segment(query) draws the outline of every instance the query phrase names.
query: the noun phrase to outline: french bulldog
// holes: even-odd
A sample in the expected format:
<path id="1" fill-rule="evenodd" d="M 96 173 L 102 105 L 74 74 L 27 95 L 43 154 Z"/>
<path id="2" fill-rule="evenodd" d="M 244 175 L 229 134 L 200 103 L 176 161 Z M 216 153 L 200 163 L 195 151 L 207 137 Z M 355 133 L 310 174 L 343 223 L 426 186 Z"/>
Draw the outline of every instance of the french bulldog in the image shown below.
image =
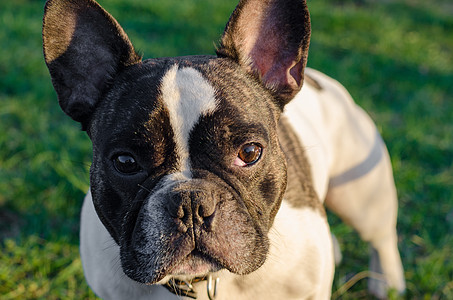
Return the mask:
<path id="1" fill-rule="evenodd" d="M 306 67 L 310 35 L 310 19 L 305 0 L 241 0 L 228 21 L 215 56 L 200 56 L 142 59 L 116 20 L 93 0 L 48 0 L 43 21 L 43 46 L 45 59 L 62 110 L 81 125 L 93 143 L 93 158 L 90 174 L 90 188 L 83 205 L 81 219 L 81 257 L 87 282 L 97 295 L 105 299 L 175 299 L 179 297 L 205 299 L 328 299 L 331 293 L 334 270 L 334 248 L 325 210 L 325 205 L 359 232 L 362 238 L 372 244 L 371 269 L 376 275 L 369 280 L 369 290 L 379 297 L 385 297 L 389 287 L 403 293 L 405 285 L 396 234 L 397 197 L 388 153 L 375 125 L 338 82 L 317 71 Z"/>

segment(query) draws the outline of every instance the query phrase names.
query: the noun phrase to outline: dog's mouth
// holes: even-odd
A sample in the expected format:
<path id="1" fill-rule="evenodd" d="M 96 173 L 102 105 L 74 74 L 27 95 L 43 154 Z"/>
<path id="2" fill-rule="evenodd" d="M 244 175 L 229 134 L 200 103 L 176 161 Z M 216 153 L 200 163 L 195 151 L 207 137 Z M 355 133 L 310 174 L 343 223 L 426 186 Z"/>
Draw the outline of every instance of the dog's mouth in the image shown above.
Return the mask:
<path id="1" fill-rule="evenodd" d="M 134 280 L 146 284 L 155 284 L 169 278 L 188 279 L 205 276 L 210 273 L 218 271 L 225 268 L 221 261 L 221 258 L 210 252 L 209 241 L 197 238 L 193 227 L 184 234 L 180 233 L 168 223 L 163 222 L 154 225 L 156 232 L 160 238 L 155 238 L 152 229 L 148 228 L 134 231 L 133 239 L 124 239 L 123 242 L 125 242 L 121 248 L 121 259 L 124 273 Z"/>
<path id="2" fill-rule="evenodd" d="M 216 260 L 208 256 L 197 250 L 193 250 L 191 253 L 174 264 L 173 266 L 169 268 L 167 274 L 173 277 L 176 276 L 188 276 L 192 277 L 203 276 L 207 274 L 212 272 L 216 272 L 223 268 Z"/>
<path id="3" fill-rule="evenodd" d="M 122 262 L 123 266 L 123 271 L 133 280 L 146 284 L 156 284 L 170 278 L 176 278 L 184 280 L 204 276 L 210 273 L 218 271 L 225 268 L 222 264 L 212 257 L 195 248 L 189 249 L 185 246 L 173 248 L 162 248 L 154 254 L 145 254 L 132 250 L 123 252 Z"/>

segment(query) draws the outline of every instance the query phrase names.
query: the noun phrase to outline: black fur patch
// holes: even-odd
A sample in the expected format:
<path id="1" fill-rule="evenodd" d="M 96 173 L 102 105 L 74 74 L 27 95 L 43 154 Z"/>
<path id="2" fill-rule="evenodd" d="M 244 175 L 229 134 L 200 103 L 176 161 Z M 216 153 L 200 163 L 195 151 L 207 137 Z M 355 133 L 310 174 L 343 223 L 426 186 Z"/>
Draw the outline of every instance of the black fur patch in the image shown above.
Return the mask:
<path id="1" fill-rule="evenodd" d="M 306 206 L 311 207 L 320 211 L 325 215 L 325 211 L 314 188 L 310 167 L 309 163 L 305 154 L 305 149 L 297 136 L 288 120 L 283 115 L 280 120 L 278 129 L 281 146 L 286 156 L 288 167 L 288 182 L 284 200 L 291 204 L 294 207 L 302 207 Z"/>

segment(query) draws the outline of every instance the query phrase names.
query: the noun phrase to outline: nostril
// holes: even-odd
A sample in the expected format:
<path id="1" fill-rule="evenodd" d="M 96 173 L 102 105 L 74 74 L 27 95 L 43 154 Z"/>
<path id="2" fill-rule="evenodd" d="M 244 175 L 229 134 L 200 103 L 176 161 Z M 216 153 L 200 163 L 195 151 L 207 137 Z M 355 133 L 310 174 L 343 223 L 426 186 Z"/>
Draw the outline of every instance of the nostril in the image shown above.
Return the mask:
<path id="1" fill-rule="evenodd" d="M 216 213 L 215 211 L 210 215 L 208 216 L 203 218 L 203 226 L 205 230 L 210 231 L 214 231 L 216 222 L 215 223 L 216 219 L 215 217 Z"/>
<path id="2" fill-rule="evenodd" d="M 171 217 L 181 219 L 185 216 L 184 206 L 182 202 L 182 198 L 177 194 L 173 194 L 175 195 L 170 196 L 168 200 L 167 201 L 167 210 Z"/>
<path id="3" fill-rule="evenodd" d="M 214 213 L 215 209 L 215 205 L 214 198 L 210 194 L 205 191 L 200 191 L 196 190 L 198 191 L 192 191 L 191 193 L 192 205 L 194 213 L 196 213 L 198 217 L 205 218 L 210 216 Z"/>
<path id="4" fill-rule="evenodd" d="M 205 218 L 209 217 L 213 215 L 215 211 L 215 206 L 210 203 L 211 204 L 205 205 L 200 205 L 198 209 L 198 215 L 203 218 Z"/>
<path id="5" fill-rule="evenodd" d="M 211 230 L 212 226 L 214 223 L 217 200 L 215 193 L 211 189 L 206 189 L 181 185 L 169 195 L 166 206 L 169 215 L 173 218 L 178 230 L 179 231 L 184 233 L 191 227 L 195 225 L 198 226 L 202 225 L 206 230 Z"/>
<path id="6" fill-rule="evenodd" d="M 176 227 L 175 226 L 176 230 L 183 234 L 187 232 L 187 231 L 190 226 L 191 221 L 191 216 L 190 205 L 187 204 L 190 202 L 187 194 L 183 193 L 176 193 L 169 196 L 167 200 L 166 208 L 168 213 L 173 219 L 173 223 Z"/>

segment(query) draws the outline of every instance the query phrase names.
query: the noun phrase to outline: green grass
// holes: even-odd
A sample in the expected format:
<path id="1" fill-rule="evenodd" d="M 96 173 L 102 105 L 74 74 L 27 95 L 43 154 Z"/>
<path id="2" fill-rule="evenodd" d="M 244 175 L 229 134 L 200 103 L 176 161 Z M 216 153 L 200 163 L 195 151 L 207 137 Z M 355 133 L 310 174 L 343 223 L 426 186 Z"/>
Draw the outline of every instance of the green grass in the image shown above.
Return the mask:
<path id="1" fill-rule="evenodd" d="M 391 154 L 400 201 L 398 224 L 401 251 L 407 282 L 406 299 L 453 299 L 453 31 L 453 6 L 449 0 L 398 0 L 388 1 L 366 0 L 309 0 L 313 26 L 309 66 L 320 70 L 341 81 L 350 91 L 358 103 L 366 109 L 377 123 Z M 39 0 L 0 1 L 0 178 L 0 299 L 95 299 L 84 280 L 78 250 L 79 211 L 84 193 L 88 187 L 88 171 L 90 163 L 90 142 L 81 129 L 60 111 L 42 56 L 41 43 L 41 23 L 44 0 Z M 163 0 L 105 0 L 100 3 L 119 20 L 139 50 L 149 57 L 213 53 L 213 48 L 236 1 L 199 0 L 195 1 Z M 329 215 L 343 251 L 344 261 L 336 271 L 333 292 L 337 291 L 353 276 L 367 269 L 369 247 L 348 227 Z M 366 280 L 359 280 L 346 294 L 341 295 L 341 299 L 366 299 Z"/>

